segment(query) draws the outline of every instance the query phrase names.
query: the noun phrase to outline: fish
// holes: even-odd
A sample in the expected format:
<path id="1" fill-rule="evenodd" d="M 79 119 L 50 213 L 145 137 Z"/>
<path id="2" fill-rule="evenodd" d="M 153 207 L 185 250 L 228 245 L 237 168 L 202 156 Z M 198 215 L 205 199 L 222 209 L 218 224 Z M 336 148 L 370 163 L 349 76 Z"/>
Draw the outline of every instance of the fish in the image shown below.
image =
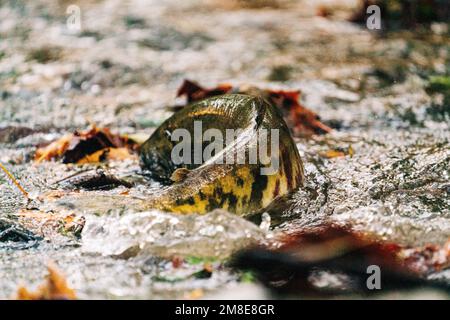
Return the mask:
<path id="1" fill-rule="evenodd" d="M 144 209 L 154 209 L 183 214 L 198 213 L 203 214 L 218 208 L 243 216 L 258 212 L 270 205 L 274 199 L 288 195 L 302 186 L 305 180 L 303 164 L 295 143 L 280 111 L 262 97 L 242 94 L 225 94 L 192 103 L 175 113 L 158 127 L 140 149 L 141 166 L 148 175 L 162 184 L 161 191 L 145 200 Z M 174 154 L 174 149 L 180 149 L 180 131 L 188 135 L 194 135 L 194 138 L 184 142 L 185 150 L 178 155 Z M 223 148 L 213 149 L 209 157 L 205 156 L 205 150 L 213 143 L 210 132 L 215 133 L 214 146 L 219 146 L 223 141 Z M 231 131 L 234 135 L 232 140 L 227 136 Z M 207 135 L 210 139 L 204 139 Z"/>

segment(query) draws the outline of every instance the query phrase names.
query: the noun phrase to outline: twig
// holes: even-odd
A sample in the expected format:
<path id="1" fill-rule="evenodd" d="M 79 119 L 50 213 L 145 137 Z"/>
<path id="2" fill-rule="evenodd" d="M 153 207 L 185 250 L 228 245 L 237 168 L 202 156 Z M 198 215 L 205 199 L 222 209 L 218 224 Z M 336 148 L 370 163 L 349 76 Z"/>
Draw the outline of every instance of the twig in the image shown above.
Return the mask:
<path id="1" fill-rule="evenodd" d="M 29 194 L 28 193 L 20 184 L 15 178 L 6 168 L 1 162 L 0 164 L 0 168 L 4 171 L 6 175 L 12 182 L 22 193 L 26 198 L 28 200 L 30 200 Z"/>

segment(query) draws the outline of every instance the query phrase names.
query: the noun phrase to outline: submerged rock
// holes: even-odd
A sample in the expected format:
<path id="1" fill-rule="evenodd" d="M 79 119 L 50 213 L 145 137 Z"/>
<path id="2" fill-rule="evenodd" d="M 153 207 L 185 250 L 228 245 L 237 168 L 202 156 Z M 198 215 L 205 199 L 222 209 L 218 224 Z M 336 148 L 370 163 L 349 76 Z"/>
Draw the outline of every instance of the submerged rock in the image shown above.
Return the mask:
<path id="1" fill-rule="evenodd" d="M 8 219 L 4 218 L 0 218 L 0 249 L 26 249 L 34 246 L 38 244 L 38 241 L 42 239 L 42 238 L 34 234 L 21 226 L 15 221 Z"/>

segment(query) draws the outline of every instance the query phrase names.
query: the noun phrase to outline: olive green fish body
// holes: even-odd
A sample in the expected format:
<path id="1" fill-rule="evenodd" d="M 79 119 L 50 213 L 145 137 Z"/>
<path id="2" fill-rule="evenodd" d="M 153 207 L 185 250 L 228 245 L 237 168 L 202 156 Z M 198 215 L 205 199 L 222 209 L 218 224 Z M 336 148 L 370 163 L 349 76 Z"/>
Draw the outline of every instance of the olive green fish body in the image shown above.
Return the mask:
<path id="1" fill-rule="evenodd" d="M 250 214 L 266 207 L 277 197 L 285 195 L 297 189 L 304 182 L 303 166 L 297 148 L 279 111 L 262 98 L 245 95 L 230 94 L 201 101 L 185 107 L 163 123 L 141 147 L 141 158 L 143 168 L 149 171 L 152 176 L 167 185 L 160 192 L 146 201 L 145 207 L 180 213 L 205 213 L 217 208 L 222 208 L 240 215 Z M 209 129 L 218 129 L 224 138 L 230 129 L 238 130 L 233 140 L 224 141 L 224 148 L 210 158 L 188 163 L 174 164 L 172 150 L 178 142 L 172 139 L 175 130 L 181 128 L 192 134 L 195 130 L 194 122 L 201 123 L 201 137 Z M 190 143 L 191 159 L 195 158 L 195 142 L 203 150 L 211 141 L 198 141 L 194 138 Z M 263 144 L 266 149 L 262 156 L 258 153 Z M 274 130 L 278 131 L 277 135 L 272 134 Z M 279 143 L 273 144 L 275 138 Z M 177 175 L 178 171 L 183 175 Z"/>

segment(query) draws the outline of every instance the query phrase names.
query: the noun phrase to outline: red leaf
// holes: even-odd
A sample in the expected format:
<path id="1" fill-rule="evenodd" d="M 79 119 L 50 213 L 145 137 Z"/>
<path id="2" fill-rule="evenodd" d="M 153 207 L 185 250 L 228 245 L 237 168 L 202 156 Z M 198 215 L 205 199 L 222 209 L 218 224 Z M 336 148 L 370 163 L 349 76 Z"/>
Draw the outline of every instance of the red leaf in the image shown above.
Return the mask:
<path id="1" fill-rule="evenodd" d="M 309 109 L 303 106 L 299 103 L 300 95 L 300 91 L 270 90 L 251 87 L 239 87 L 235 88 L 228 84 L 221 84 L 216 87 L 211 89 L 207 89 L 190 80 L 185 80 L 177 92 L 177 96 L 186 96 L 188 103 L 198 101 L 210 97 L 233 92 L 238 93 L 262 96 L 275 106 L 281 109 L 285 120 L 294 135 L 299 136 L 317 134 L 324 134 L 330 132 L 332 129 L 320 121 L 318 115 Z"/>

